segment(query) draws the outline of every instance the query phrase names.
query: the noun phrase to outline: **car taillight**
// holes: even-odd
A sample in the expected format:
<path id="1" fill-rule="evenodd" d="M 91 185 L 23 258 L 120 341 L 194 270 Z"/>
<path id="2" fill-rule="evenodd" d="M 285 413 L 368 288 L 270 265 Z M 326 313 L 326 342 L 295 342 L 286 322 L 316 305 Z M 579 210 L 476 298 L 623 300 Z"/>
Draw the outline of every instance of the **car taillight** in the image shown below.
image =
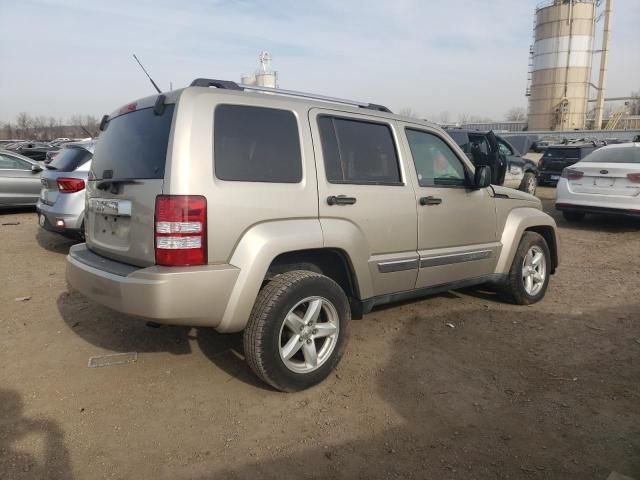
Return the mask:
<path id="1" fill-rule="evenodd" d="M 80 179 L 72 178 L 58 178 L 57 181 L 58 189 L 60 193 L 73 193 L 81 191 L 85 188 L 85 184 L 84 180 Z"/>
<path id="2" fill-rule="evenodd" d="M 628 174 L 627 175 L 627 179 L 632 182 L 635 183 L 640 183 L 640 173 L 630 173 Z"/>
<path id="3" fill-rule="evenodd" d="M 160 195 L 156 197 L 155 212 L 155 244 L 156 264 L 168 266 L 202 265 L 207 263 L 206 214 L 206 200 L 203 196 L 180 195 Z"/>
<path id="4" fill-rule="evenodd" d="M 562 172 L 562 178 L 565 178 L 569 180 L 576 180 L 581 178 L 584 176 L 584 172 L 581 171 L 568 168 L 565 168 Z"/>

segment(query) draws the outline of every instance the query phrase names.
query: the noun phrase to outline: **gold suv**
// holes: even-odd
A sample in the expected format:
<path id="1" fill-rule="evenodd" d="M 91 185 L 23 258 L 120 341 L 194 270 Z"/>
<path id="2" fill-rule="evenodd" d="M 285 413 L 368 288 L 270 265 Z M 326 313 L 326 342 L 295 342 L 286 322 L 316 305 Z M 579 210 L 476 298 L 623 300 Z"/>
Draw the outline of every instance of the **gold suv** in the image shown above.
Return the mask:
<path id="1" fill-rule="evenodd" d="M 163 323 L 213 327 L 220 332 L 244 332 L 244 350 L 249 365 L 259 377 L 280 391 L 302 390 L 323 380 L 339 362 L 345 348 L 350 318 L 360 318 L 375 306 L 471 285 L 490 284 L 514 304 L 529 304 L 541 300 L 559 261 L 556 225 L 534 196 L 512 189 L 490 185 L 491 173 L 488 167 L 475 168 L 453 140 L 437 125 L 393 114 L 384 106 L 199 78 L 187 88 L 137 100 L 104 117 L 87 184 L 85 223 L 86 243 L 74 246 L 67 257 L 67 276 L 71 286 L 93 300 L 118 311 Z"/>

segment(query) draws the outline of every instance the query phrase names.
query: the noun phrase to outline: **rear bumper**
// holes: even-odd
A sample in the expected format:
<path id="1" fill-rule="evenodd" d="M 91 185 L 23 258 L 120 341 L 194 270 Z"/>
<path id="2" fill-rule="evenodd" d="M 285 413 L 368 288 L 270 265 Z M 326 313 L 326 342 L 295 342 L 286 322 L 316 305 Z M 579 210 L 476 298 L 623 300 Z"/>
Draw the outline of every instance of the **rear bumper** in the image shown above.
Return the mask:
<path id="1" fill-rule="evenodd" d="M 179 325 L 216 327 L 221 321 L 240 270 L 230 265 L 210 265 L 191 267 L 170 267 L 154 266 L 143 268 L 131 266 L 102 257 L 90 251 L 84 243 L 71 247 L 67 259 L 66 275 L 70 286 L 92 300 L 114 310 L 127 314 L 151 319 L 160 323 Z"/>
<path id="2" fill-rule="evenodd" d="M 551 183 L 556 184 L 559 180 L 562 174 L 562 172 L 547 171 L 540 171 L 538 174 L 538 179 L 539 183 Z"/>
<path id="3" fill-rule="evenodd" d="M 598 214 L 607 214 L 628 216 L 640 218 L 640 210 L 606 207 L 590 205 L 584 205 L 565 203 L 556 203 L 556 210 L 563 211 Z"/>
<path id="4" fill-rule="evenodd" d="M 47 230 L 62 233 L 69 231 L 70 232 L 81 232 L 84 216 L 84 212 L 81 208 L 80 212 L 75 211 L 69 212 L 54 205 L 49 205 L 45 204 L 40 200 L 37 201 L 36 208 L 37 212 L 45 217 L 46 221 L 42 227 Z M 58 219 L 64 221 L 64 227 L 58 227 L 57 223 Z"/>

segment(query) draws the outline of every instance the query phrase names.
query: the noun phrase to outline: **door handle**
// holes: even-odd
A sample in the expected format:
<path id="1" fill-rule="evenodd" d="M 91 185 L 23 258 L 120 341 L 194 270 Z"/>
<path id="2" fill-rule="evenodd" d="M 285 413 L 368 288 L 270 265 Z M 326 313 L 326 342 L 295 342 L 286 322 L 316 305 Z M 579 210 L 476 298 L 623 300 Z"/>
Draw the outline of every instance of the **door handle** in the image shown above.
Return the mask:
<path id="1" fill-rule="evenodd" d="M 429 205 L 438 205 L 442 203 L 442 199 L 431 196 L 427 196 L 429 197 L 424 197 L 420 198 L 420 205 L 424 206 Z"/>
<path id="2" fill-rule="evenodd" d="M 350 197 L 343 195 L 340 195 L 336 196 L 328 196 L 327 201 L 328 205 L 352 205 L 356 203 L 356 198 L 354 197 Z"/>

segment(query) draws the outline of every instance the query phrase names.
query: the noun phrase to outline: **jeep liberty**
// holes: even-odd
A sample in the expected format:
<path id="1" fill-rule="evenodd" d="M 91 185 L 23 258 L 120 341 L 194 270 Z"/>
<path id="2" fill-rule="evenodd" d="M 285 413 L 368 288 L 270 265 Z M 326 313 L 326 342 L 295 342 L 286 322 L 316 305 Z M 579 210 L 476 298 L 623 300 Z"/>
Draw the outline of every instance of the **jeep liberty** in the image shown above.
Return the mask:
<path id="1" fill-rule="evenodd" d="M 558 242 L 554 220 L 542 211 L 541 201 L 527 193 L 490 184 L 491 172 L 487 166 L 475 167 L 454 141 L 437 125 L 393 114 L 383 106 L 209 79 L 196 79 L 189 87 L 137 100 L 104 117 L 88 180 L 85 219 L 86 242 L 72 247 L 67 258 L 67 278 L 71 287 L 91 299 L 120 312 L 166 324 L 213 327 L 221 333 L 243 332 L 245 359 L 258 377 L 280 391 L 297 391 L 321 382 L 334 369 L 345 351 L 350 319 L 360 318 L 375 306 L 468 286 L 489 284 L 510 302 L 523 305 L 541 301 L 558 263 Z"/>

